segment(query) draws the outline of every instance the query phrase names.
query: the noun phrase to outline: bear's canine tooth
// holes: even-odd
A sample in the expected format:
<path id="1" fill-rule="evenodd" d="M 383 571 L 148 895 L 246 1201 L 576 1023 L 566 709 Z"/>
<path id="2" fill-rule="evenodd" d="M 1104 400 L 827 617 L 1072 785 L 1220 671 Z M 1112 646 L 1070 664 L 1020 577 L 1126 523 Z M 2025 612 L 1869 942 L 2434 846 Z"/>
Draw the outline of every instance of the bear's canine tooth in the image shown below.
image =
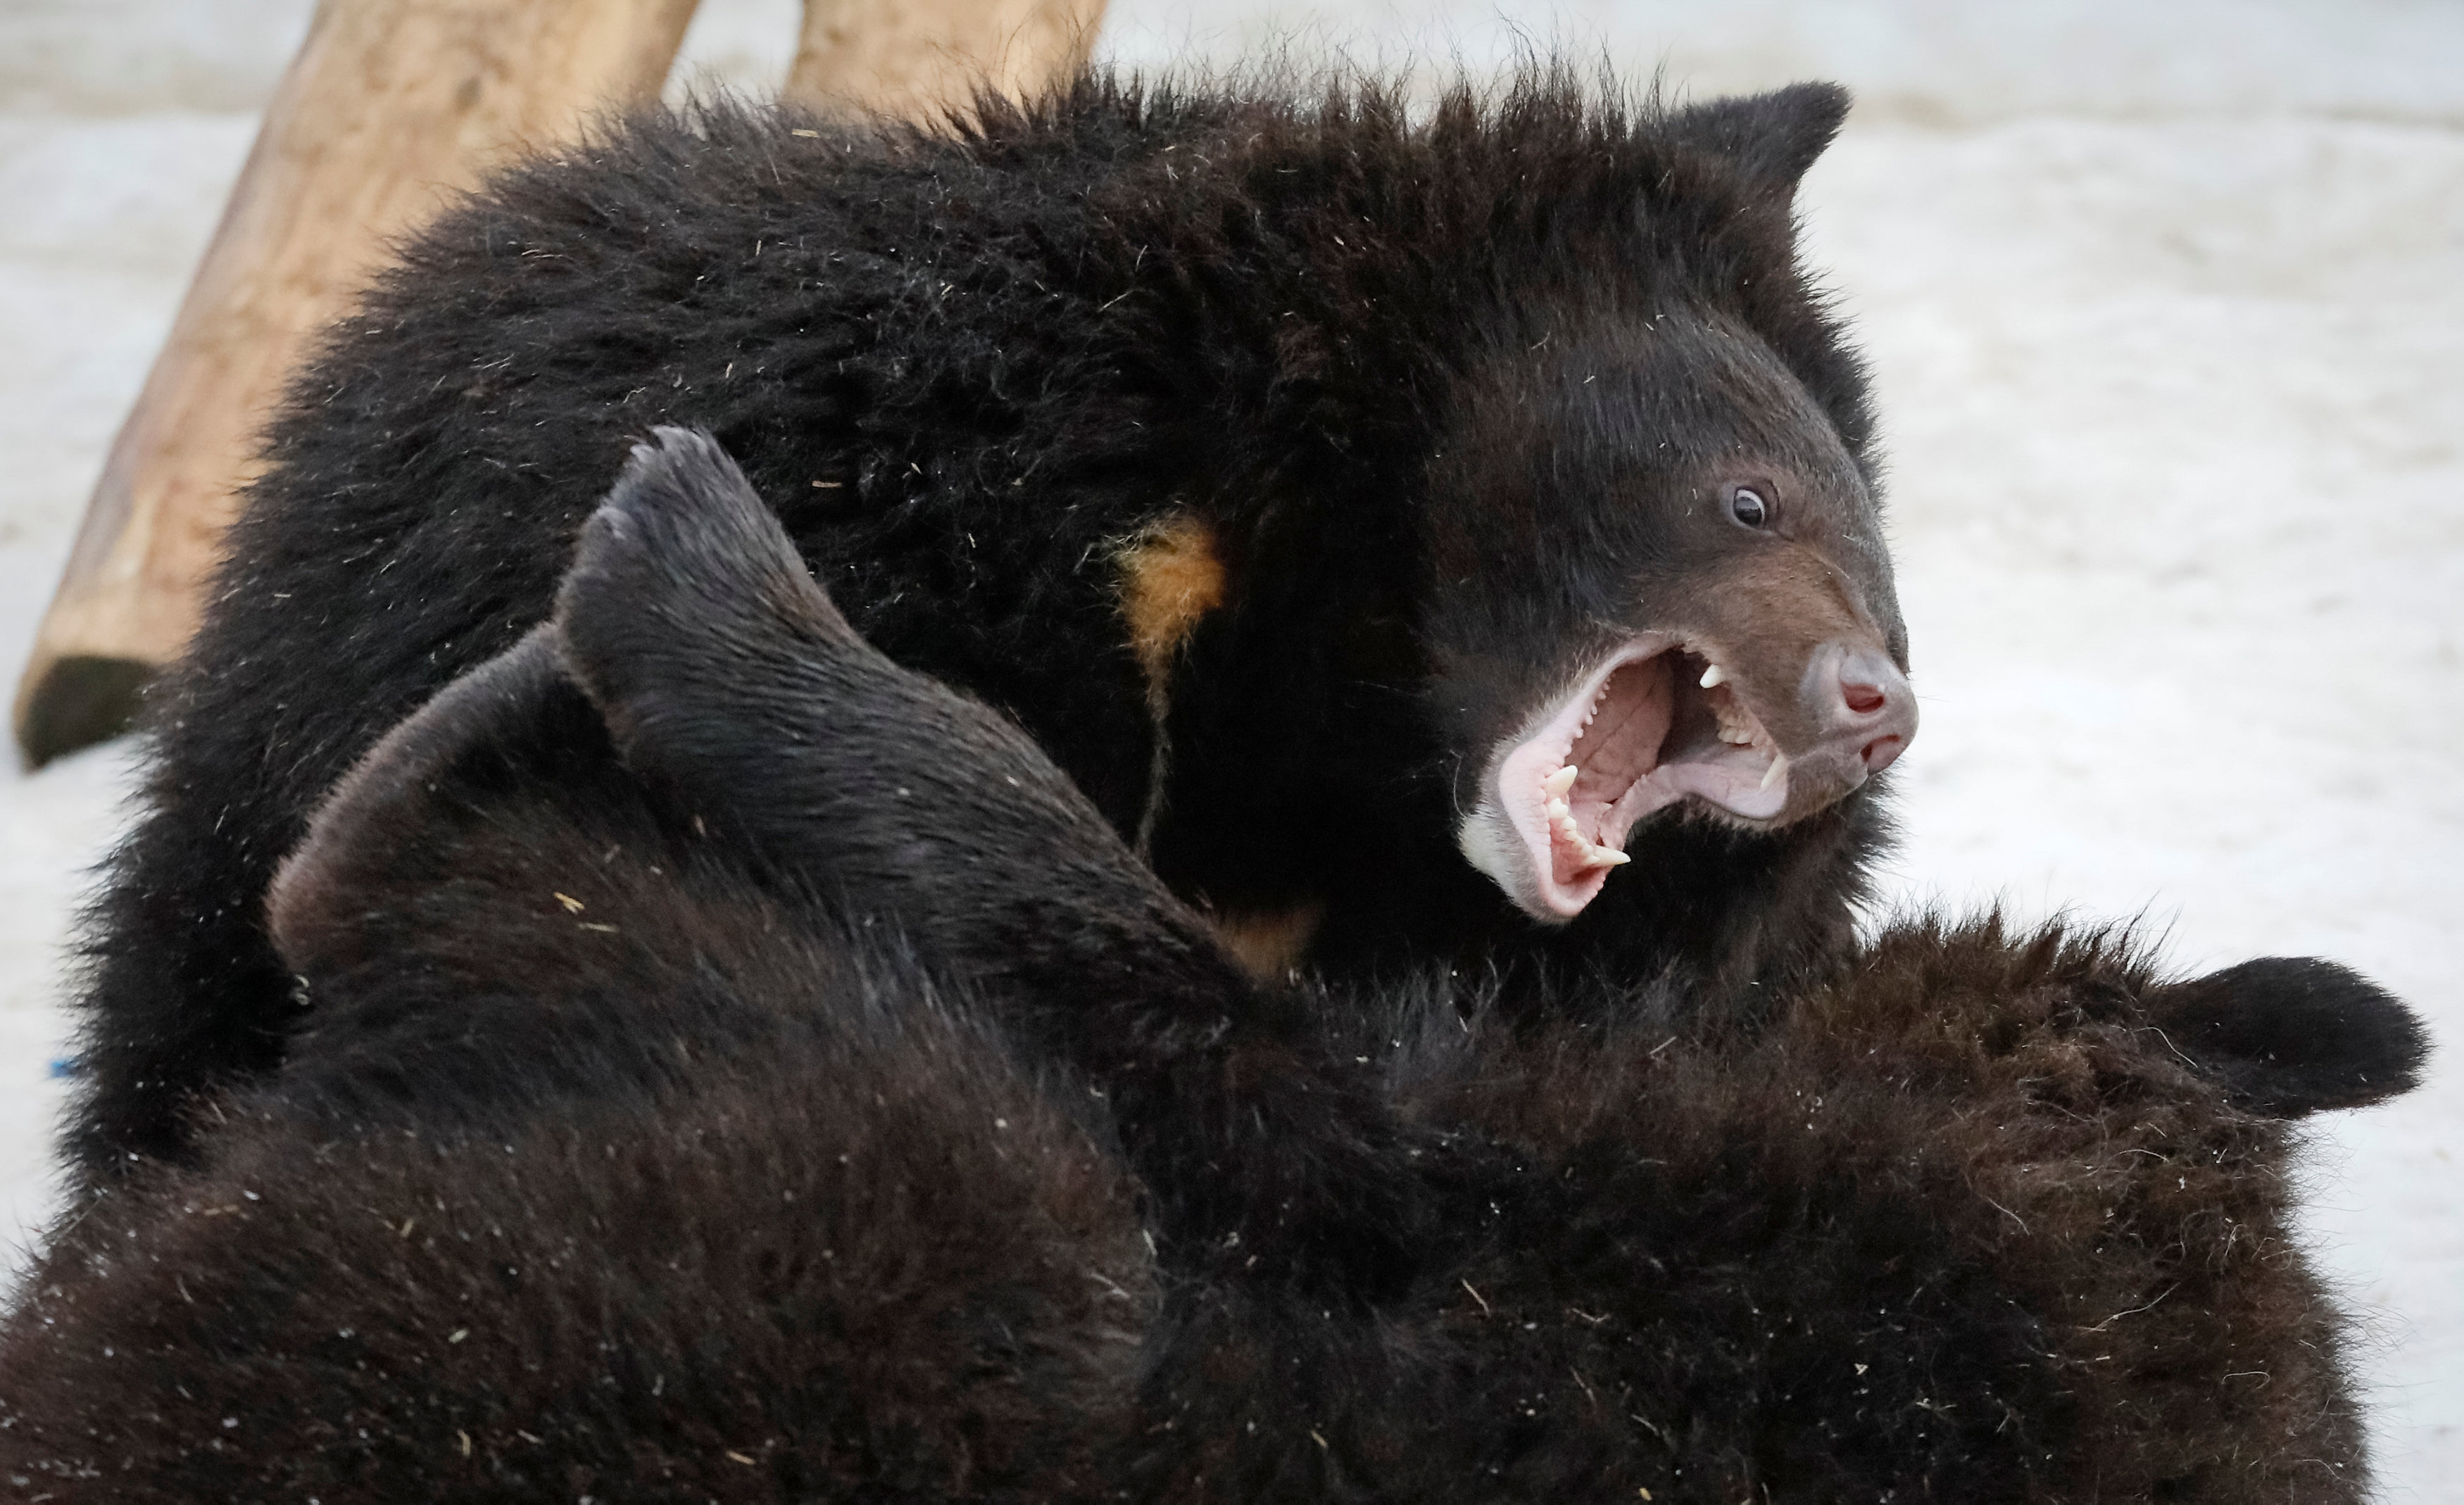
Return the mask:
<path id="1" fill-rule="evenodd" d="M 1699 681 L 1701 687 L 1707 689 L 1726 682 L 1728 676 L 1720 665 L 1715 663 L 1706 666 Z"/>
<path id="2" fill-rule="evenodd" d="M 1552 799 L 1562 798 L 1571 789 L 1579 773 L 1575 765 L 1568 764 L 1543 780 L 1542 787 L 1545 796 Z"/>
<path id="3" fill-rule="evenodd" d="M 1784 760 L 1775 754 L 1771 759 L 1763 778 L 1758 786 L 1758 791 L 1767 790 L 1779 778 L 1784 766 Z"/>

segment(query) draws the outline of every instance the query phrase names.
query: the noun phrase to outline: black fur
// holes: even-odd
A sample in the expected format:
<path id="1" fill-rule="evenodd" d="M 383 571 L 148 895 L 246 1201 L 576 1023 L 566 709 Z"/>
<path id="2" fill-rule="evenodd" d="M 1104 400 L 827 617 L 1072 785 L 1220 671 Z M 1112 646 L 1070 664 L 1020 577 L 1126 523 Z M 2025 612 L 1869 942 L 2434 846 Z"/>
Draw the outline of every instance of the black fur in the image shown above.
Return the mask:
<path id="1" fill-rule="evenodd" d="M 1392 91 L 1347 81 L 1302 101 L 1273 90 L 1146 91 L 1098 78 L 953 141 L 734 109 L 640 120 L 597 142 L 516 168 L 416 238 L 300 378 L 276 422 L 192 651 L 156 696 L 146 809 L 90 926 L 84 1093 L 72 1141 L 87 1187 L 181 1146 L 198 1095 L 243 1085 L 280 1061 L 303 1017 L 259 924 L 263 889 L 322 794 L 387 727 L 536 623 L 627 438 L 660 421 L 706 425 L 737 456 L 859 631 L 897 661 L 1007 708 L 1173 888 L 1217 913 L 1302 910 L 1317 920 L 1308 962 L 1329 976 L 1363 978 L 1441 958 L 1519 978 L 1573 968 L 1698 978 L 1706 1007 L 1751 998 L 1841 945 L 1883 821 L 1871 789 L 1773 836 L 1673 817 L 1636 833 L 1633 863 L 1565 930 L 1534 927 L 1453 850 L 1453 822 L 1486 739 L 1601 635 L 1639 619 L 1687 555 L 1702 468 L 1747 446 L 1815 466 L 1806 521 L 1904 659 L 1872 501 L 1871 419 L 1859 366 L 1795 264 L 1789 189 L 1846 108 L 1827 85 L 1685 109 L 1610 104 L 1551 75 L 1481 96 L 1460 91 L 1416 124 Z M 1219 543 L 1231 595 L 1178 646 L 1160 757 L 1150 692 L 1123 629 L 1115 556 L 1167 514 L 1194 516 Z M 1558 415 L 1536 429 L 1514 412 L 1530 401 Z"/>
<path id="2" fill-rule="evenodd" d="M 2324 1109 L 2363 1105 L 2417 1087 L 2430 1047 L 2420 1022 L 2380 989 L 2343 967 L 2319 959 L 2272 957 L 2254 960 L 2167 990 L 2153 1002 L 2156 1019 L 2173 1044 L 2258 1112 L 2287 1119 Z"/>
<path id="3" fill-rule="evenodd" d="M 82 1209 L 0 1338 L 0 1478 L 49 1499 L 850 1499 L 2355 1501 L 2363 1494 L 2360 1433 L 2336 1359 L 2338 1322 L 2285 1232 L 2285 1130 L 2267 1105 L 2400 1091 L 2375 1048 L 2291 1052 L 2301 1032 L 2234 1017 L 2334 1002 L 2345 1029 L 2405 1057 L 2417 1028 L 2384 993 L 2279 961 L 2168 985 L 2114 940 L 1905 925 L 1747 1029 L 1703 1014 L 1678 987 L 1627 987 L 1511 1026 L 1488 992 L 1441 982 L 1339 997 L 1252 984 L 1015 726 L 872 652 L 802 574 L 783 533 L 714 447 L 671 432 L 588 527 L 552 624 L 455 684 L 381 743 L 323 808 L 275 888 L 273 930 L 317 1020 L 278 1072 L 207 1115 L 197 1170 L 152 1167 Z M 2194 1014 L 2269 1046 L 2212 1073 L 2167 1037 Z"/>

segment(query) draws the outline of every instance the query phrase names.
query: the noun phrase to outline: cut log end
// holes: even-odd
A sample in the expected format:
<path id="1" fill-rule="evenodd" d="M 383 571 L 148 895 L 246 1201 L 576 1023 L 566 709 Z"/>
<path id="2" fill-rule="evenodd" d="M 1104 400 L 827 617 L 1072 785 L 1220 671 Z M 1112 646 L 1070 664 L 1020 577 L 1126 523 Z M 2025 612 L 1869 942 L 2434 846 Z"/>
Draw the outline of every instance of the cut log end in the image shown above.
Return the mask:
<path id="1" fill-rule="evenodd" d="M 144 689 L 160 671 L 157 665 L 132 658 L 66 654 L 26 681 L 16 709 L 15 733 L 26 763 L 31 770 L 123 733 L 135 724 Z"/>

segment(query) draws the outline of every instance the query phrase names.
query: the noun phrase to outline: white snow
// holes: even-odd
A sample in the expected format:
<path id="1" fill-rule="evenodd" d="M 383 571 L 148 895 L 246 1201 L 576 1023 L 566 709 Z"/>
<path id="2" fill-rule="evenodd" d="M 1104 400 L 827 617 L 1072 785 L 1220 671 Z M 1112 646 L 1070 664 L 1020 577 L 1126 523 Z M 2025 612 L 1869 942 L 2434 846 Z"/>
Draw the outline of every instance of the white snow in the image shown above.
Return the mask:
<path id="1" fill-rule="evenodd" d="M 1860 112 L 1803 195 L 1815 258 L 1830 269 L 1875 361 L 1893 464 L 1894 523 L 1925 727 L 1900 769 L 1909 840 L 1891 876 L 1899 903 L 2003 901 L 2024 914 L 2147 915 L 2186 969 L 2263 953 L 2326 954 L 2373 974 L 2422 1009 L 2446 1045 L 2430 1087 L 2396 1105 L 2326 1122 L 2310 1163 L 2312 1241 L 2366 1324 L 2357 1361 L 2372 1392 L 2385 1500 L 2464 1503 L 2464 8 L 2424 0 L 2039 0 L 1986 7 L 1933 0 L 1694 0 L 1525 8 L 1116 0 L 1104 47 L 1126 63 L 1231 56 L 1287 38 L 1369 60 L 1456 59 L 1478 71 L 1551 36 L 1699 96 L 1828 76 L 1859 90 Z M 0 639 L 12 682 L 108 442 L 163 334 L 253 129 L 253 115 L 305 26 L 307 0 L 11 0 L 0 9 Z M 0 767 L 0 1237 L 44 1215 L 70 908 L 115 832 L 131 760 L 110 747 L 31 775 Z M 792 0 L 705 0 L 687 60 L 759 87 L 781 77 L 796 17 Z"/>

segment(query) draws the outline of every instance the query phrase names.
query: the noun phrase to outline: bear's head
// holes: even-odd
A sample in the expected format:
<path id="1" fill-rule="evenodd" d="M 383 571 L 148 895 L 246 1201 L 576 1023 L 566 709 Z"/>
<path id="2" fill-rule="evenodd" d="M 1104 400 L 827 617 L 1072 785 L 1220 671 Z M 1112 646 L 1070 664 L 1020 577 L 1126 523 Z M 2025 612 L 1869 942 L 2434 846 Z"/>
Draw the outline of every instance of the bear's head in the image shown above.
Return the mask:
<path id="1" fill-rule="evenodd" d="M 1864 372 L 1798 260 L 1793 207 L 1798 181 L 1840 126 L 1848 97 L 1822 83 L 1683 108 L 1604 101 L 1555 77 L 1526 81 L 1507 97 L 1448 98 L 1420 125 L 1398 110 L 1243 121 L 1206 169 L 1239 190 L 1206 207 L 1203 271 L 1166 303 L 1191 328 L 1242 316 L 1243 358 L 1202 374 L 1217 429 L 1189 437 L 1215 458 L 1189 513 L 1138 536 L 1125 596 L 1165 747 L 1140 840 L 1169 883 L 1246 929 L 1272 919 L 1271 963 L 1305 955 L 1332 973 L 1439 953 L 1478 963 L 1526 951 L 1651 971 L 1682 957 L 1699 974 L 1750 980 L 1847 938 L 1845 913 L 1883 828 L 1867 789 L 1915 733 L 1905 636 L 1883 536 Z M 1170 178 L 1155 195 L 1177 206 L 1198 190 Z M 1134 233 L 1162 241 L 1172 229 L 1153 210 Z"/>
<path id="2" fill-rule="evenodd" d="M 1683 200 L 1720 206 L 1699 228 L 1648 197 L 1632 211 L 1652 228 L 1639 254 L 1612 271 L 1577 264 L 1541 277 L 1542 294 L 1504 304 L 1476 339 L 1429 474 L 1428 644 L 1453 748 L 1459 847 L 1529 915 L 1551 923 L 1573 918 L 1600 892 L 1636 825 L 1667 811 L 1768 831 L 1829 808 L 1892 762 L 1916 731 L 1916 705 L 1905 676 L 1907 646 L 1868 463 L 1841 432 L 1862 423 L 1815 396 L 1819 363 L 1785 354 L 1804 292 L 1795 263 L 1791 207 L 1798 180 L 1835 135 L 1847 104 L 1837 88 L 1809 85 L 1677 112 L 1664 129 L 1671 173 L 1719 185 Z"/>
<path id="3" fill-rule="evenodd" d="M 1463 442 L 1434 477 L 1433 649 L 1459 753 L 1459 841 L 1466 857 L 1535 918 L 1558 922 L 1579 913 L 1600 891 L 1637 823 L 1680 806 L 1732 823 L 1770 830 L 1828 808 L 1890 764 L 1914 735 L 1918 711 L 1904 670 L 1907 647 L 1874 495 L 1859 467 L 1805 387 L 1752 331 L 1715 311 L 1679 305 L 1611 316 L 1546 350 L 1499 357 L 1466 404 Z"/>

